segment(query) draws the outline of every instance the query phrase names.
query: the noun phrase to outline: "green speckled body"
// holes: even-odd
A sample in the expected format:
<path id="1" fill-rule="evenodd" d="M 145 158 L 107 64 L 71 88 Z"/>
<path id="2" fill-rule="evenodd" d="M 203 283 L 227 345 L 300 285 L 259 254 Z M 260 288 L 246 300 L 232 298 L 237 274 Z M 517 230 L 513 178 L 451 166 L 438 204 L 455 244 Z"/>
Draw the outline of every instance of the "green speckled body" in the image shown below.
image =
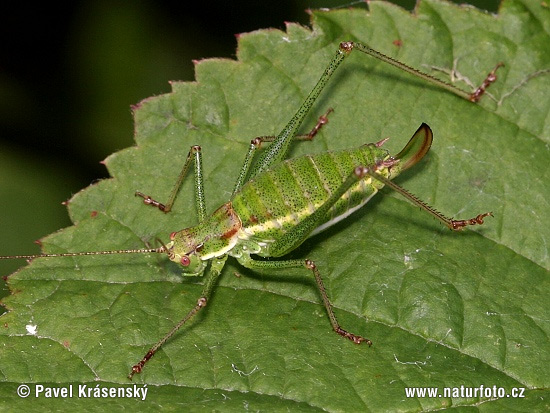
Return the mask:
<path id="1" fill-rule="evenodd" d="M 315 230 L 298 238 L 284 250 L 275 251 L 269 247 L 310 215 L 329 198 L 332 193 L 338 189 L 357 165 L 374 165 L 389 158 L 388 152 L 374 144 L 367 144 L 358 148 L 305 156 L 285 161 L 262 173 L 246 183 L 231 201 L 232 207 L 243 223 L 238 235 L 238 244 L 245 245 L 247 250 L 261 256 L 281 256 L 295 248 L 308 237 L 343 219 L 370 199 L 383 184 L 366 177 L 354 184 L 332 207 L 323 219 L 319 221 Z M 376 171 L 381 175 L 389 177 L 389 167 L 381 167 Z M 395 164 L 391 169 L 392 179 L 399 171 L 399 167 Z M 239 247 L 234 254 L 240 254 Z"/>

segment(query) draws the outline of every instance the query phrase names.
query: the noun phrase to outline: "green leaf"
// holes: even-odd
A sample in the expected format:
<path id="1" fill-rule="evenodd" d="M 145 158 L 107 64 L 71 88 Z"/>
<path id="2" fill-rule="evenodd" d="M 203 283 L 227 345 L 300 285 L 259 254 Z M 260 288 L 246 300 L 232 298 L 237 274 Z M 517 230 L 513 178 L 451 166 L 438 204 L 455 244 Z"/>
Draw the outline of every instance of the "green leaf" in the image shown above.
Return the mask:
<path id="1" fill-rule="evenodd" d="M 476 410 L 534 411 L 548 408 L 550 351 L 549 225 L 550 47 L 550 8 L 538 0 L 504 1 L 497 16 L 435 0 L 422 0 L 413 15 L 389 3 L 370 2 L 370 11 L 349 9 L 312 12 L 312 29 L 288 23 L 286 32 L 263 30 L 239 36 L 237 60 L 210 59 L 197 63 L 195 83 L 173 83 L 173 93 L 144 100 L 135 108 L 136 146 L 111 155 L 105 162 L 112 177 L 89 187 L 71 199 L 68 210 L 75 225 L 43 240 L 46 252 L 87 251 L 142 247 L 196 222 L 192 178 L 186 181 L 170 215 L 146 207 L 134 197 L 135 189 L 165 200 L 192 144 L 203 146 L 208 211 L 228 200 L 251 137 L 276 134 L 293 115 L 334 54 L 341 40 L 359 40 L 405 63 L 450 79 L 435 68 L 452 70 L 458 86 L 478 85 L 500 60 L 507 65 L 498 71 L 499 79 L 479 104 L 472 104 L 367 56 L 352 54 L 319 99 L 303 128 L 305 132 L 329 106 L 336 110 L 315 141 L 295 144 L 291 156 L 353 146 L 390 136 L 389 150 L 396 154 L 423 121 L 434 130 L 434 145 L 424 161 L 397 179 L 399 183 L 447 215 L 466 218 L 491 210 L 495 217 L 482 226 L 454 234 L 387 189 L 351 218 L 309 240 L 291 256 L 316 260 L 343 328 L 372 339 L 373 347 L 357 346 L 334 334 L 308 271 L 254 273 L 229 260 L 210 304 L 161 349 L 134 380 L 148 385 L 147 406 L 181 403 L 186 409 L 370 411 L 418 411 L 463 406 Z M 105 387 L 126 385 L 129 369 L 195 304 L 202 287 L 200 278 L 180 278 L 178 267 L 159 256 L 121 256 L 39 259 L 7 279 L 12 293 L 3 303 L 10 311 L 1 318 L 0 350 L 3 403 L 12 406 L 29 402 L 15 396 L 16 382 L 65 386 L 82 382 Z M 405 387 L 478 387 L 526 388 L 524 399 L 488 397 L 405 397 Z M 97 406 L 145 406 L 133 399 L 94 399 Z M 67 402 L 78 406 L 88 400 L 75 398 Z"/>

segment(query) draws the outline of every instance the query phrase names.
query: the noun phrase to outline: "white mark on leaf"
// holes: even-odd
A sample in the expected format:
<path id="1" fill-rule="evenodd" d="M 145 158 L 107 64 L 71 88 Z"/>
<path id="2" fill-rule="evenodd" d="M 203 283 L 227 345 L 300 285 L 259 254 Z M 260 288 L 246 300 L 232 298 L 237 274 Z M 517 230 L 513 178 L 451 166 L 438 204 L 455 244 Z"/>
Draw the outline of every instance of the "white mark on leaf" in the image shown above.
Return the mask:
<path id="1" fill-rule="evenodd" d="M 25 326 L 28 335 L 36 335 L 37 333 L 37 325 L 29 324 Z"/>
<path id="2" fill-rule="evenodd" d="M 397 363 L 407 365 L 415 365 L 420 368 L 422 368 L 422 366 L 424 366 L 428 365 L 429 361 L 429 360 L 431 357 L 432 356 L 427 356 L 426 359 L 426 361 L 401 361 L 397 358 L 396 354 L 394 354 L 394 358 Z"/>
<path id="3" fill-rule="evenodd" d="M 251 371 L 247 373 L 237 368 L 236 365 L 232 363 L 231 366 L 233 371 L 237 372 L 240 376 L 248 376 L 252 374 L 256 371 L 260 369 L 259 368 L 256 364 L 254 367 Z"/>
<path id="4" fill-rule="evenodd" d="M 404 256 L 403 262 L 407 269 L 409 269 L 409 270 L 414 268 L 414 265 L 415 257 L 412 255 L 420 252 L 420 249 L 417 249 L 413 252 L 409 253 L 405 253 Z"/>

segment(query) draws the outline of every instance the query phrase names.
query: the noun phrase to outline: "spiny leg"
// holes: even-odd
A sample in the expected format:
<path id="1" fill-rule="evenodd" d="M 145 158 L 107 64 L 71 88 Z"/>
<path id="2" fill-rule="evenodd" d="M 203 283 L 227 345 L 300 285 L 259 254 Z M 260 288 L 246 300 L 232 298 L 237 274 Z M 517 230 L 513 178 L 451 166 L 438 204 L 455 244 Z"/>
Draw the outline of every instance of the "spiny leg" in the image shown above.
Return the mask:
<path id="1" fill-rule="evenodd" d="M 336 70 L 343 61 L 352 51 L 357 50 L 396 67 L 428 82 L 451 92 L 469 101 L 476 102 L 480 99 L 486 89 L 496 78 L 494 73 L 496 69 L 491 72 L 482 85 L 472 93 L 463 90 L 450 83 L 440 80 L 430 75 L 398 61 L 375 50 L 364 44 L 356 42 L 341 42 L 335 56 L 329 63 L 317 83 L 306 98 L 295 114 L 279 134 L 273 144 L 264 152 L 251 170 L 250 176 L 253 177 L 260 173 L 281 162 L 286 158 L 291 142 L 302 123 L 322 91 Z"/>
<path id="2" fill-rule="evenodd" d="M 340 335 L 353 341 L 354 343 L 359 344 L 362 342 L 366 342 L 369 346 L 373 345 L 371 341 L 361 336 L 350 333 L 342 328 L 340 326 L 335 316 L 323 282 L 319 271 L 316 266 L 314 262 L 310 260 L 306 260 L 305 263 L 306 268 L 310 269 L 313 273 L 318 287 L 322 297 L 324 305 L 329 315 L 330 321 L 334 331 Z"/>
<path id="3" fill-rule="evenodd" d="M 305 268 L 311 271 L 313 274 L 325 308 L 328 314 L 332 328 L 338 334 L 358 344 L 366 342 L 369 346 L 373 344 L 370 340 L 358 335 L 349 332 L 341 327 L 334 313 L 332 303 L 331 303 L 325 288 L 321 275 L 314 262 L 308 259 L 304 260 L 297 260 L 267 261 L 255 260 L 248 255 L 244 255 L 239 258 L 239 262 L 244 266 L 251 269 L 274 269 Z"/>
<path id="4" fill-rule="evenodd" d="M 446 217 L 434 208 L 427 204 L 416 196 L 387 178 L 376 173 L 376 168 L 362 168 L 361 173 L 369 176 L 379 181 L 399 193 L 413 203 L 433 216 L 452 230 L 460 230 L 466 226 L 481 225 L 484 223 L 484 218 L 488 216 L 493 216 L 492 212 L 488 212 L 477 215 L 476 217 L 464 220 L 456 220 Z"/>
<path id="5" fill-rule="evenodd" d="M 329 108 L 324 114 L 319 117 L 315 125 L 308 133 L 304 134 L 295 135 L 293 139 L 296 140 L 300 140 L 304 141 L 307 140 L 311 141 L 321 129 L 324 125 L 328 124 L 329 120 L 328 116 L 333 112 L 334 112 L 334 108 Z M 277 136 L 262 136 L 255 138 L 260 140 L 259 144 L 266 142 L 272 142 L 276 140 Z"/>
<path id="6" fill-rule="evenodd" d="M 131 380 L 134 375 L 142 372 L 144 366 L 165 343 L 188 321 L 200 310 L 206 306 L 210 298 L 216 282 L 220 275 L 226 260 L 227 256 L 225 255 L 213 260 L 207 276 L 205 282 L 201 295 L 197 301 L 196 305 L 160 340 L 153 346 L 150 349 L 140 361 L 132 367 L 132 369 L 128 377 Z"/>
<path id="7" fill-rule="evenodd" d="M 294 139 L 301 140 L 313 140 L 314 136 L 318 133 L 321 128 L 329 122 L 328 117 L 334 110 L 333 108 L 329 108 L 325 113 L 319 117 L 317 122 L 315 126 L 306 134 L 298 135 L 295 136 Z"/>
<path id="8" fill-rule="evenodd" d="M 252 162 L 254 156 L 257 150 L 260 149 L 262 144 L 266 142 L 274 142 L 277 138 L 277 136 L 260 136 L 251 140 L 250 145 L 236 183 L 232 195 L 239 191 L 246 181 Z M 307 134 L 295 135 L 293 139 L 296 140 L 307 140 L 311 141 L 323 126 L 328 123 L 328 115 L 334 111 L 331 107 L 324 114 L 319 117 L 316 124 Z"/>
<path id="9" fill-rule="evenodd" d="M 201 147 L 197 145 L 193 145 L 189 151 L 184 165 L 172 190 L 167 204 L 163 204 L 155 200 L 151 197 L 140 192 L 136 191 L 135 195 L 143 198 L 145 204 L 153 206 L 166 213 L 167 213 L 171 210 L 191 163 L 194 162 L 195 182 L 195 200 L 200 222 L 204 221 L 206 217 L 206 208 L 204 192 L 202 166 L 202 160 Z"/>

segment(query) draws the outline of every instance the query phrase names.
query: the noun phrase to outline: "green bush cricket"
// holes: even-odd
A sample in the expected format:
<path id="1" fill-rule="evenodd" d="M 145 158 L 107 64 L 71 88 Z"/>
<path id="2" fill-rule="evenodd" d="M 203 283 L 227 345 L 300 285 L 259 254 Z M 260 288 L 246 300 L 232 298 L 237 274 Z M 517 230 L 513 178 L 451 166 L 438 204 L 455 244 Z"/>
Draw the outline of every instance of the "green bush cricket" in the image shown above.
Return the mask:
<path id="1" fill-rule="evenodd" d="M 465 220 L 450 219 L 391 181 L 403 171 L 415 165 L 428 151 L 432 142 L 432 130 L 423 123 L 405 147 L 393 157 L 382 147 L 385 140 L 351 149 L 312 155 L 286 160 L 290 147 L 295 140 L 311 140 L 328 120 L 330 108 L 307 135 L 297 135 L 298 130 L 318 97 L 338 67 L 354 49 L 390 64 L 470 101 L 477 102 L 496 78 L 497 65 L 476 90 L 470 93 L 399 62 L 361 43 L 342 42 L 335 56 L 330 62 L 317 83 L 295 114 L 277 136 L 263 136 L 252 139 L 230 199 L 209 216 L 206 211 L 203 181 L 201 146 L 191 146 L 186 162 L 165 205 L 140 192 L 135 192 L 145 203 L 168 213 L 171 209 L 190 167 L 194 165 L 195 199 L 199 225 L 171 233 L 169 243 L 158 248 L 29 255 L 4 256 L 0 259 L 53 257 L 139 253 L 156 253 L 167 254 L 170 260 L 180 264 L 184 275 L 206 275 L 203 290 L 194 307 L 156 344 L 132 368 L 128 378 L 141 371 L 147 362 L 170 337 L 207 304 L 228 256 L 232 256 L 244 267 L 252 269 L 274 269 L 305 268 L 313 275 L 333 329 L 338 334 L 358 344 L 364 342 L 371 345 L 371 340 L 347 331 L 340 326 L 334 313 L 320 273 L 314 262 L 308 259 L 266 259 L 284 257 L 309 238 L 343 219 L 365 204 L 386 184 L 453 230 L 459 230 L 466 226 L 481 224 L 490 211 Z M 271 143 L 255 161 L 255 154 L 263 143 Z"/>

